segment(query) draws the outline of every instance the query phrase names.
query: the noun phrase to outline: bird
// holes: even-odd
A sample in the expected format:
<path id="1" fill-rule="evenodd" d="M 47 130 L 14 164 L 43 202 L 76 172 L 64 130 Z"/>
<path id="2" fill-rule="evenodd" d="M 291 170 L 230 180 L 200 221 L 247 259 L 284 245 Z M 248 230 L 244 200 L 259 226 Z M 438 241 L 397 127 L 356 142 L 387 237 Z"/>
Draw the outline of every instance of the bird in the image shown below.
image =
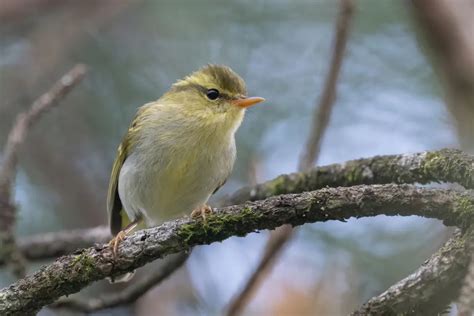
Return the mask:
<path id="1" fill-rule="evenodd" d="M 108 190 L 107 205 L 110 229 L 114 238 L 109 242 L 116 257 L 119 243 L 132 231 L 138 227 L 153 227 L 178 216 L 189 214 L 193 217 L 205 219 L 212 209 L 207 203 L 211 195 L 224 185 L 232 170 L 236 157 L 235 133 L 240 126 L 247 108 L 264 101 L 262 97 L 248 97 L 244 80 L 229 67 L 224 65 L 209 64 L 177 81 L 158 100 L 146 104 L 139 108 L 118 149 L 111 173 Z"/>

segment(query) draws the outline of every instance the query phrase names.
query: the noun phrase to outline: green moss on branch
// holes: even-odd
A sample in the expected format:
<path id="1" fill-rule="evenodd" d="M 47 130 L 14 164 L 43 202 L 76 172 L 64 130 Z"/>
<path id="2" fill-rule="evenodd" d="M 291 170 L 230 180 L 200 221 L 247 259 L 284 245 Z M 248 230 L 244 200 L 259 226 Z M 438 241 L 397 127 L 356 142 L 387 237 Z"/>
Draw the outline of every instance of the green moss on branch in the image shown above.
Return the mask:
<path id="1" fill-rule="evenodd" d="M 253 187 L 244 188 L 236 192 L 226 201 L 226 205 L 238 204 L 248 200 L 259 200 L 275 195 L 317 190 L 326 187 L 349 186 L 365 184 L 408 183 L 418 183 L 425 184 L 433 182 L 446 182 L 457 183 L 469 189 L 474 189 L 474 158 L 458 150 L 450 149 L 443 149 L 437 151 L 398 155 L 388 155 L 354 160 L 341 164 L 334 164 L 315 168 L 308 172 L 283 175 Z"/>

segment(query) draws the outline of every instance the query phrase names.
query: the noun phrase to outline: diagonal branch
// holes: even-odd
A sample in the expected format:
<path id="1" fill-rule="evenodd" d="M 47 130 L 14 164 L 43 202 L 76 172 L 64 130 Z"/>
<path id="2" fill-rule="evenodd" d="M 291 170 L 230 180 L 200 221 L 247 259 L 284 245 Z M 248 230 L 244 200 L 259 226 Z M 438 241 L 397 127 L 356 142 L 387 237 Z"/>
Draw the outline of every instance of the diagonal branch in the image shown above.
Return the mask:
<path id="1" fill-rule="evenodd" d="M 412 0 L 413 11 L 429 45 L 433 63 L 443 84 L 446 100 L 445 104 L 452 115 L 461 145 L 466 150 L 474 152 L 474 144 L 472 136 L 474 131 L 474 40 L 472 34 L 474 27 L 474 2 L 470 0 L 449 1 L 445 0 Z M 474 315 L 474 255 L 473 255 L 469 271 L 459 298 L 459 315 Z M 468 248 L 472 254 L 474 250 L 474 237 L 472 243 Z"/>
<path id="2" fill-rule="evenodd" d="M 461 290 L 459 292 L 458 304 L 459 316 L 468 316 L 474 314 L 474 250 L 474 233 L 472 233 L 467 240 L 467 244 L 465 254 L 465 256 L 469 258 L 470 262 L 467 269 L 467 273 L 464 274 L 464 280 L 462 284 Z"/>
<path id="3" fill-rule="evenodd" d="M 416 215 L 443 220 L 446 225 L 466 226 L 474 220 L 474 198 L 468 193 L 461 193 L 453 191 L 419 188 L 406 185 L 367 185 L 344 188 L 329 188 L 311 192 L 273 197 L 265 200 L 221 208 L 204 223 L 188 218 L 167 222 L 160 226 L 140 231 L 129 236 L 119 245 L 119 257 L 115 261 L 107 244 L 81 250 L 74 254 L 62 257 L 29 276 L 0 291 L 0 314 L 15 315 L 31 314 L 52 303 L 60 297 L 74 293 L 95 281 L 124 274 L 142 266 L 147 263 L 174 253 L 188 251 L 193 247 L 227 239 L 232 236 L 243 236 L 256 230 L 273 229 L 284 224 L 299 225 L 312 222 L 324 222 L 330 220 L 345 220 L 351 217 L 357 218 L 376 215 L 403 216 Z"/>
<path id="4" fill-rule="evenodd" d="M 340 0 L 338 17 L 336 23 L 336 28 L 333 41 L 333 49 L 330 66 L 324 86 L 322 95 L 317 107 L 317 111 L 314 112 L 313 120 L 311 126 L 311 130 L 299 163 L 298 170 L 303 171 L 310 169 L 317 160 L 319 156 L 322 140 L 331 116 L 333 105 L 336 99 L 337 84 L 344 57 L 354 10 L 354 5 L 353 0 Z"/>
<path id="5" fill-rule="evenodd" d="M 3 153 L 2 165 L 0 169 L 0 192 L 2 196 L 6 194 L 10 195 L 12 185 L 16 171 L 18 156 L 18 152 L 20 147 L 23 143 L 30 127 L 48 110 L 55 106 L 82 80 L 86 73 L 86 69 L 84 65 L 78 64 L 56 82 L 49 91 L 44 94 L 34 101 L 29 110 L 18 115 L 16 122 L 9 134 Z"/>
<path id="6" fill-rule="evenodd" d="M 409 276 L 398 282 L 381 294 L 372 298 L 367 302 L 358 310 L 351 314 L 352 316 L 373 315 L 439 315 L 442 310 L 457 298 L 461 284 L 466 272 L 470 257 L 466 247 L 466 236 L 461 234 L 461 232 L 457 232 L 454 236 L 415 272 Z"/>
<path id="7" fill-rule="evenodd" d="M 300 158 L 298 170 L 303 171 L 309 170 L 317 160 L 318 158 L 323 137 L 331 116 L 332 110 L 336 97 L 337 83 L 341 68 L 344 55 L 354 9 L 354 5 L 352 0 L 340 0 L 339 8 L 339 12 L 336 24 L 331 62 L 324 86 L 322 95 L 314 112 L 310 133 L 304 150 Z M 290 225 L 285 225 L 271 233 L 263 254 L 258 264 L 243 288 L 229 304 L 228 315 L 238 315 L 242 310 L 258 287 L 260 283 L 272 268 L 280 253 L 291 238 L 293 231 Z"/>
<path id="8" fill-rule="evenodd" d="M 1 248 L 0 258 L 10 262 L 17 275 L 21 276 L 25 274 L 24 260 L 17 248 L 14 236 L 14 228 L 16 217 L 16 207 L 14 204 L 12 196 L 12 189 L 17 167 L 19 149 L 23 144 L 30 127 L 40 118 L 42 114 L 56 105 L 80 82 L 85 75 L 86 69 L 84 65 L 79 64 L 74 67 L 52 86 L 50 90 L 34 101 L 30 108 L 25 112 L 18 115 L 17 119 L 8 136 L 3 152 L 2 163 L 0 168 L 0 250 Z"/>

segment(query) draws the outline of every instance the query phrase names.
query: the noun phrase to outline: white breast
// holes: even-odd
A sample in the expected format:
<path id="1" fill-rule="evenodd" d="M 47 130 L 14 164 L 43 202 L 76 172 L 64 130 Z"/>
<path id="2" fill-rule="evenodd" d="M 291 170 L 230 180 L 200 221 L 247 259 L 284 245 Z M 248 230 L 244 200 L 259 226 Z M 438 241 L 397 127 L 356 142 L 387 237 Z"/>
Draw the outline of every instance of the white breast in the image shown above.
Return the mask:
<path id="1" fill-rule="evenodd" d="M 154 226 L 165 220 L 184 214 L 188 214 L 197 207 L 207 202 L 213 191 L 224 182 L 231 172 L 236 153 L 234 137 L 234 133 L 227 135 L 211 135 L 207 138 L 197 138 L 182 136 L 178 130 L 174 141 L 169 141 L 171 137 L 161 138 L 156 135 L 159 131 L 154 130 L 149 137 L 154 142 L 153 146 L 145 146 L 137 147 L 126 159 L 119 175 L 118 191 L 123 205 L 128 215 L 132 220 L 140 216 L 145 218 L 148 226 Z M 147 148 L 153 148 L 153 152 L 146 152 Z"/>

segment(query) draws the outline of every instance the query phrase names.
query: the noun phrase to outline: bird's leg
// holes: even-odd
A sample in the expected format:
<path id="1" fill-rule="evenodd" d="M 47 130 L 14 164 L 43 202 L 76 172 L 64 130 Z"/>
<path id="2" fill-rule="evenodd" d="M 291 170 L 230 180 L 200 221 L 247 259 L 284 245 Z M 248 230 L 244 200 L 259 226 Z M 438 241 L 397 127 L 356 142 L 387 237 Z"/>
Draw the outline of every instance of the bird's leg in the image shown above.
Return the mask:
<path id="1" fill-rule="evenodd" d="M 198 207 L 191 212 L 191 217 L 193 218 L 197 218 L 201 217 L 202 218 L 205 223 L 207 215 L 211 214 L 213 211 L 212 207 L 206 204 L 205 204 Z"/>
<path id="2" fill-rule="evenodd" d="M 119 245 L 131 231 L 136 228 L 140 220 L 141 219 L 136 219 L 136 220 L 127 225 L 126 227 L 119 232 L 118 232 L 116 236 L 110 240 L 109 245 L 109 247 L 112 247 L 113 254 L 114 258 L 116 258 L 118 253 L 117 251 Z"/>

